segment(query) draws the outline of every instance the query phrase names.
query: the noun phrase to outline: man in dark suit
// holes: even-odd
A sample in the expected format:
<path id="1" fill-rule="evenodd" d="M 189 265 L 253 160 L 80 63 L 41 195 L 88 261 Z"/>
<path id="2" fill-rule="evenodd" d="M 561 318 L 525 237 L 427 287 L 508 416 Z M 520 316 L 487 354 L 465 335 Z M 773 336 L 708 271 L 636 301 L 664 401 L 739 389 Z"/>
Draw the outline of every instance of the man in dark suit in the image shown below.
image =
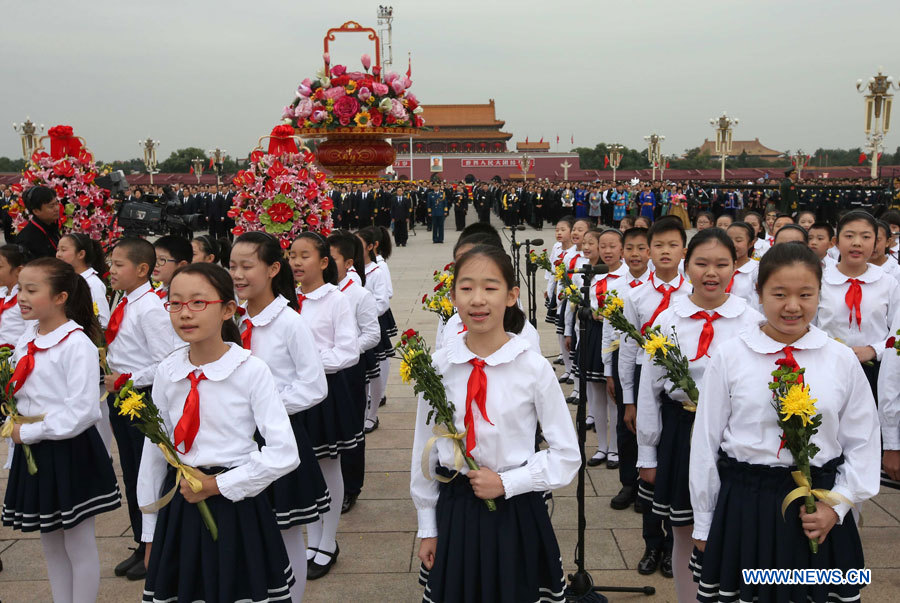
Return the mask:
<path id="1" fill-rule="evenodd" d="M 209 226 L 209 236 L 213 239 L 223 238 L 226 234 L 226 228 L 225 221 L 227 209 L 224 208 L 225 202 L 225 196 L 218 191 L 218 187 L 216 187 L 215 192 L 210 195 L 209 202 L 207 208 L 207 214 Z"/>
<path id="2" fill-rule="evenodd" d="M 43 186 L 35 186 L 26 190 L 23 195 L 26 208 L 31 215 L 30 219 L 23 229 L 16 236 L 16 244 L 20 245 L 30 252 L 32 258 L 55 257 L 60 237 L 58 226 L 60 204 L 53 189 Z"/>
<path id="3" fill-rule="evenodd" d="M 407 245 L 408 235 L 408 222 L 412 215 L 411 198 L 405 193 L 404 188 L 401 186 L 396 189 L 396 195 L 393 196 L 390 214 L 393 223 L 394 237 L 396 245 L 404 247 Z"/>
<path id="4" fill-rule="evenodd" d="M 457 184 L 453 200 L 455 223 L 456 231 L 462 231 L 466 225 L 466 218 L 468 209 L 469 201 L 468 191 L 463 182 Z"/>
<path id="5" fill-rule="evenodd" d="M 342 220 L 343 215 L 344 195 L 344 187 L 334 187 L 329 195 L 333 205 L 332 213 L 332 217 L 335 229 L 340 229 L 345 227 Z"/>
<path id="6" fill-rule="evenodd" d="M 392 219 L 391 213 L 393 200 L 395 195 L 386 187 L 382 187 L 376 191 L 376 203 L 377 211 L 374 220 L 375 224 L 389 229 Z"/>
<path id="7" fill-rule="evenodd" d="M 488 190 L 486 184 L 481 184 L 474 194 L 474 205 L 476 210 L 477 218 L 479 222 L 489 223 L 490 219 L 490 199 Z"/>
<path id="8" fill-rule="evenodd" d="M 780 197 L 776 205 L 779 212 L 790 216 L 799 207 L 799 197 L 796 183 L 798 178 L 796 170 L 790 167 L 785 173 L 785 178 L 781 181 L 779 189 L 780 191 Z"/>
<path id="9" fill-rule="evenodd" d="M 357 197 L 356 215 L 358 228 L 363 228 L 372 225 L 373 212 L 375 207 L 375 199 L 374 195 L 369 189 L 368 183 L 363 183 Z"/>

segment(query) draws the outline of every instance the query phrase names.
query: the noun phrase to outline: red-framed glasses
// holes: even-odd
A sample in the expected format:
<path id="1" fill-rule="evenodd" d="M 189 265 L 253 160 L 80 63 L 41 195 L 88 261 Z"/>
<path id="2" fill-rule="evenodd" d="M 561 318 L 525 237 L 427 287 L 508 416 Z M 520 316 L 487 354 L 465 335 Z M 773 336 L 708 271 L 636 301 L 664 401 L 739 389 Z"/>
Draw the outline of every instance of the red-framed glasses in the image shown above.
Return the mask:
<path id="1" fill-rule="evenodd" d="M 169 301 L 164 303 L 164 308 L 171 313 L 180 313 L 185 307 L 194 312 L 199 312 L 205 310 L 208 305 L 218 303 L 226 303 L 222 300 L 207 300 L 198 299 L 185 302 L 175 301 Z"/>

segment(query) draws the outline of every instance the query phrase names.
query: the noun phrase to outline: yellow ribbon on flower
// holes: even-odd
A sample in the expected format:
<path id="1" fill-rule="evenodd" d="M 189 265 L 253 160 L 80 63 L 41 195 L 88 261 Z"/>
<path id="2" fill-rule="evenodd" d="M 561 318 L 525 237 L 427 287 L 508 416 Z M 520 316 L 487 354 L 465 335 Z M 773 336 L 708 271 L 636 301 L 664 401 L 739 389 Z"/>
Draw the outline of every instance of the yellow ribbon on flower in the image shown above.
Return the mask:
<path id="1" fill-rule="evenodd" d="M 465 432 L 455 433 L 451 433 L 444 424 L 435 424 L 432 431 L 434 435 L 429 439 L 424 447 L 421 464 L 422 473 L 428 479 L 434 479 L 441 482 L 446 483 L 450 481 L 456 477 L 463 466 L 465 460 L 459 445 L 454 443 L 453 447 L 454 453 L 454 471 L 456 472 L 453 477 L 447 478 L 436 474 L 432 477 L 430 463 L 430 454 L 433 447 L 440 438 L 445 438 L 453 440 L 462 440 L 465 436 Z"/>
<path id="2" fill-rule="evenodd" d="M 12 412 L 7 403 L 2 403 L 0 406 L 0 412 L 8 417 L 0 429 L 0 437 L 11 437 L 14 429 L 14 425 L 19 424 L 31 424 L 41 422 L 45 418 L 45 414 L 30 416 L 25 416 Z"/>
<path id="3" fill-rule="evenodd" d="M 788 507 L 794 500 L 811 495 L 831 506 L 834 506 L 841 503 L 845 503 L 852 507 L 854 503 L 839 493 L 824 489 L 811 489 L 811 485 L 801 471 L 793 471 L 791 474 L 798 487 L 791 491 L 785 498 L 782 504 L 782 512 L 783 518 Z"/>
<path id="4" fill-rule="evenodd" d="M 179 488 L 181 478 L 185 479 L 193 492 L 199 492 L 202 488 L 202 484 L 197 474 L 202 472 L 195 468 L 184 464 L 163 444 L 158 444 L 168 464 L 176 469 L 176 475 L 175 484 L 172 489 L 159 499 L 153 503 L 139 507 L 143 514 L 155 513 L 167 505 L 172 499 Z"/>
<path id="5" fill-rule="evenodd" d="M 613 341 L 611 345 L 606 348 L 602 348 L 602 353 L 610 353 L 614 352 L 619 349 L 620 345 L 620 340 L 616 339 L 618 340 Z"/>

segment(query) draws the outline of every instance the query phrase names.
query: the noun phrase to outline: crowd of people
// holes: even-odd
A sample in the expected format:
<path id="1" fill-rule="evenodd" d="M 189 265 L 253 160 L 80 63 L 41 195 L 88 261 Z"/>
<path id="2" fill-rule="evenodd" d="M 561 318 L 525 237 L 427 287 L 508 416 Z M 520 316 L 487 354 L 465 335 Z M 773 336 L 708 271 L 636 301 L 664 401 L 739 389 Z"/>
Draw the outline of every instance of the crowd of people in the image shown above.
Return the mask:
<path id="1" fill-rule="evenodd" d="M 900 481 L 900 360 L 893 347 L 900 324 L 899 212 L 875 194 L 839 207 L 835 222 L 822 206 L 793 200 L 802 190 L 789 173 L 779 187 L 742 195 L 736 187 L 544 183 L 338 183 L 333 190 L 335 230 L 327 236 L 303 232 L 284 253 L 275 237 L 254 231 L 233 239 L 215 207 L 227 202 L 229 190 L 151 191 L 205 214 L 210 235 L 120 239 L 107 252 L 83 234 L 58 235 L 59 201 L 51 188 L 33 187 L 24 194 L 30 222 L 0 249 L 0 342 L 13 351 L 16 416 L 6 424 L 13 446 L 2 524 L 40 536 L 55 601 L 95 601 L 101 576 L 93 518 L 121 505 L 110 451 L 116 441 L 135 550 L 114 568 L 116 575 L 145 582 L 143 600 L 302 600 L 306 582 L 328 574 L 340 556 L 337 534 L 341 515 L 352 510 L 365 482 L 365 436 L 378 428 L 397 328 L 390 307 L 393 289 L 387 261 L 418 223 L 431 231 L 434 244 L 444 243 L 444 220 L 454 211 L 452 318 L 440 321 L 432 362 L 455 409 L 451 418 L 478 470 L 461 461 L 457 440 L 434 431 L 428 402 L 419 395 L 411 461 L 410 492 L 417 511 L 423 601 L 564 601 L 562 558 L 545 501 L 551 491 L 571 483 L 582 461 L 568 403 L 580 397 L 562 390 L 584 375 L 593 453 L 587 464 L 616 471 L 622 487 L 609 505 L 641 513 L 645 546 L 637 571 L 674 576 L 679 600 L 857 600 L 860 585 L 753 585 L 741 580 L 746 568 L 865 568 L 857 521 L 859 504 L 878 493 L 882 466 L 889 481 Z M 797 486 L 772 401 L 771 371 L 784 366 L 801 368 L 821 419 L 810 487 L 832 491 L 811 510 L 795 503 L 782 515 L 781 500 Z M 551 363 L 543 356 L 537 327 L 524 319 L 516 276 L 491 212 L 508 224 L 553 225 L 556 235 L 546 282 L 547 321 L 556 327 L 559 356 Z M 601 314 L 615 296 L 629 322 L 643 333 L 656 326 L 683 350 L 700 397 L 695 407 L 636 343 Z M 125 388 L 151 397 L 181 461 L 147 439 L 118 394 Z M 580 338 L 579 314 L 554 273 L 587 288 L 592 313 Z M 609 271 L 585 277 L 584 266 L 601 264 Z M 466 225 L 470 203 L 478 219 Z M 203 509 L 216 521 L 214 537 Z"/>

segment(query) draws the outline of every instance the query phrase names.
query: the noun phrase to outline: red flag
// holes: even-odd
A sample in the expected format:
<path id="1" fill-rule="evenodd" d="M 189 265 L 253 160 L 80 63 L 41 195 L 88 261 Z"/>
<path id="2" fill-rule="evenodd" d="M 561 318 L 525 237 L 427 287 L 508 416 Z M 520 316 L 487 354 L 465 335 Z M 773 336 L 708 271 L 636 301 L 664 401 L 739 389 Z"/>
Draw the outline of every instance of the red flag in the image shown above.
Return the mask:
<path id="1" fill-rule="evenodd" d="M 543 138 L 542 136 L 539 142 L 542 143 L 543 143 Z"/>
<path id="2" fill-rule="evenodd" d="M 861 153 L 859 156 L 858 163 L 860 164 L 864 163 L 867 159 L 867 155 L 865 153 Z"/>
<path id="3" fill-rule="evenodd" d="M 411 55 L 409 55 L 408 69 L 406 73 L 407 78 L 411 78 Z"/>
<path id="4" fill-rule="evenodd" d="M 556 140 L 556 144 L 558 145 L 560 141 L 560 138 L 558 134 L 557 133 Z"/>
<path id="5" fill-rule="evenodd" d="M 212 169 L 214 165 L 214 159 L 211 157 L 209 161 L 209 169 Z"/>
<path id="6" fill-rule="evenodd" d="M 666 169 L 669 169 L 670 164 L 668 160 L 667 159 L 666 165 Z"/>
<path id="7" fill-rule="evenodd" d="M 528 144 L 529 140 L 527 136 L 526 137 L 525 143 Z"/>
<path id="8" fill-rule="evenodd" d="M 605 155 L 604 160 L 604 168 L 608 167 L 610 163 L 609 157 Z"/>
<path id="9" fill-rule="evenodd" d="M 190 174 L 194 174 L 194 168 L 195 167 L 191 166 L 189 172 Z"/>
<path id="10" fill-rule="evenodd" d="M 880 161 L 883 154 L 884 153 L 878 153 L 877 158 Z"/>
<path id="11" fill-rule="evenodd" d="M 574 134 L 572 134 L 571 139 L 571 144 L 574 144 Z"/>

